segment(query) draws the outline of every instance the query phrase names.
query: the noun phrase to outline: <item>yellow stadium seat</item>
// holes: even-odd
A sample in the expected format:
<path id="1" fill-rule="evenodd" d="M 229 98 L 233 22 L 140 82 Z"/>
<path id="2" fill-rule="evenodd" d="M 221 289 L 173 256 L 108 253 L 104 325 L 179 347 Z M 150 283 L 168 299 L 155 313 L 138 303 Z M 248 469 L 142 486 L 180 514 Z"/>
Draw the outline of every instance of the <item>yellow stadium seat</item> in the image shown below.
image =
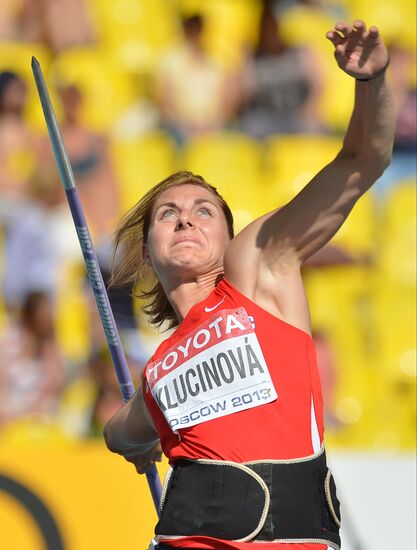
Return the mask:
<path id="1" fill-rule="evenodd" d="M 286 44 L 296 47 L 302 46 L 306 46 L 324 49 L 327 49 L 325 35 L 327 31 L 331 29 L 336 22 L 327 12 L 320 7 L 314 6 L 297 5 L 287 9 L 282 13 L 280 20 L 280 30 L 282 37 Z"/>
<path id="2" fill-rule="evenodd" d="M 381 272 L 382 279 L 394 281 L 399 285 L 415 287 L 417 275 L 416 268 L 416 244 L 417 223 L 416 200 L 416 182 L 413 178 L 399 183 L 393 188 L 386 198 L 385 209 L 379 223 L 380 242 L 379 259 L 379 268 Z"/>
<path id="3" fill-rule="evenodd" d="M 340 447 L 366 445 L 365 430 L 369 432 L 372 421 L 372 412 L 373 398 L 369 388 L 373 388 L 372 337 L 372 314 L 369 297 L 369 269 L 358 266 L 341 267 L 308 269 L 303 276 L 305 282 L 311 313 L 313 332 L 318 332 L 330 343 L 334 363 L 333 380 L 334 388 L 332 402 L 333 413 L 340 424 L 331 431 L 331 444 Z"/>
<path id="4" fill-rule="evenodd" d="M 271 209 L 271 205 L 267 202 L 266 189 L 261 172 L 262 149 L 256 141 L 243 134 L 235 132 L 219 132 L 201 136 L 189 141 L 184 151 L 183 164 L 184 168 L 201 175 L 210 183 L 215 186 L 231 207 L 236 217 L 237 231 L 253 219 Z"/>
<path id="5" fill-rule="evenodd" d="M 179 0 L 181 12 L 185 15 L 201 14 L 205 20 L 205 43 L 209 52 L 221 62 L 231 64 L 238 62 L 242 54 L 242 45 L 255 46 L 258 35 L 258 29 L 261 12 L 261 3 L 256 0 L 212 0 L 208 2 L 202 2 L 198 0 Z"/>
<path id="6" fill-rule="evenodd" d="M 327 51 L 318 53 L 321 73 L 323 90 L 319 102 L 319 108 L 320 116 L 325 126 L 333 132 L 345 133 L 354 107 L 354 98 L 355 86 L 354 79 L 342 71 L 338 66 L 333 55 L 334 49 L 332 44 L 325 38 Z"/>
<path id="7" fill-rule="evenodd" d="M 398 0 L 395 2 L 382 2 L 378 0 L 350 0 L 351 8 L 351 12 L 355 17 L 364 19 L 370 25 L 377 25 L 387 42 L 394 42 L 401 45 L 415 50 L 416 44 L 416 4 L 414 0 Z"/>
<path id="8" fill-rule="evenodd" d="M 289 201 L 327 164 L 336 156 L 341 147 L 342 143 L 339 138 L 316 135 L 277 135 L 269 138 L 265 145 L 265 159 L 268 176 L 273 185 L 274 202 L 281 204 Z"/>
<path id="9" fill-rule="evenodd" d="M 380 393 L 380 398 L 375 411 L 378 419 L 376 432 L 373 439 L 374 447 L 379 450 L 388 450 L 389 452 L 402 451 L 415 452 L 416 440 L 416 388 L 415 381 L 397 380 L 384 380 Z"/>
<path id="10" fill-rule="evenodd" d="M 402 365 L 400 361 L 405 360 L 404 352 L 416 349 L 416 290 L 411 288 L 403 288 L 391 285 L 387 282 L 376 282 L 374 297 L 375 322 L 378 338 L 379 356 L 381 367 L 390 372 L 410 369 L 408 365 Z"/>
<path id="11" fill-rule="evenodd" d="M 78 362 L 86 360 L 90 352 L 90 327 L 87 303 L 84 292 L 85 276 L 85 266 L 81 263 L 68 262 L 60 266 L 60 275 L 55 307 L 56 317 L 57 338 L 63 354 L 66 359 L 74 362 Z"/>
<path id="12" fill-rule="evenodd" d="M 416 180 L 399 182 L 390 192 L 386 198 L 385 207 L 379 222 L 379 232 L 380 236 L 377 263 L 373 287 L 373 297 L 378 338 L 379 360 L 381 368 L 388 376 L 398 379 L 401 375 L 407 380 L 415 375 L 416 331 L 416 296 L 417 292 L 416 273 Z"/>
<path id="13" fill-rule="evenodd" d="M 165 134 L 161 132 L 153 132 L 134 139 L 126 140 L 113 140 L 111 148 L 115 169 L 120 183 L 121 203 L 121 209 L 124 213 L 130 208 L 153 186 L 175 171 L 175 147 L 171 139 Z"/>
<path id="14" fill-rule="evenodd" d="M 344 223 L 333 238 L 331 242 L 336 245 L 340 245 L 351 253 L 355 258 L 369 259 L 374 256 L 378 236 L 376 219 L 377 209 L 376 200 L 371 191 L 360 198 Z"/>
<path id="15" fill-rule="evenodd" d="M 219 177 L 227 181 L 229 177 L 236 179 L 243 177 L 246 179 L 253 179 L 258 173 L 260 168 L 261 154 L 261 150 L 257 142 L 244 134 L 236 132 L 227 132 L 222 132 L 207 134 L 190 140 L 185 149 L 184 158 L 185 165 L 193 171 L 200 172 L 204 172 L 205 177 L 213 179 Z"/>
<path id="16" fill-rule="evenodd" d="M 24 78 L 27 83 L 31 83 L 33 80 L 31 65 L 32 56 L 35 56 L 44 67 L 47 67 L 50 59 L 50 53 L 46 47 L 42 44 L 36 43 L 12 42 L 0 42 L 0 71 L 9 70 L 15 72 L 23 78 Z"/>
<path id="17" fill-rule="evenodd" d="M 240 66 L 244 60 L 245 47 L 256 47 L 261 10 L 261 4 L 255 0 L 215 0 L 204 3 L 197 3 L 201 8 L 206 19 L 205 40 L 207 51 L 220 63 L 231 68 Z"/>
<path id="18" fill-rule="evenodd" d="M 179 30 L 175 15 L 174 7 L 163 0 L 143 0 L 139 2 L 135 0 L 91 0 L 90 5 L 100 42 L 117 63 L 127 70 L 134 71 L 146 71 L 153 68 L 158 59 L 160 52 L 170 47 L 172 43 L 178 40 Z"/>
<path id="19" fill-rule="evenodd" d="M 376 293 L 374 306 L 375 318 L 376 367 L 382 385 L 378 410 L 383 412 L 384 418 L 380 418 L 380 423 L 384 428 L 383 433 L 388 432 L 395 433 L 398 439 L 398 447 L 403 448 L 410 448 L 410 442 L 415 445 L 416 411 L 416 369 L 417 353 L 416 330 L 416 295 L 415 290 L 393 287 L 386 285 Z"/>
<path id="20" fill-rule="evenodd" d="M 70 437 L 78 438 L 88 436 L 89 434 L 89 423 L 91 415 L 97 396 L 98 389 L 96 384 L 92 377 L 86 376 L 76 378 L 67 384 L 61 397 L 58 415 L 58 421 L 65 433 Z"/>
<path id="21" fill-rule="evenodd" d="M 357 265 L 322 268 L 310 268 L 305 271 L 304 278 L 312 316 L 313 327 L 322 328 L 333 333 L 341 334 L 340 338 L 349 347 L 355 342 L 354 348 L 363 348 L 364 342 L 360 332 L 366 331 L 371 317 L 369 298 L 369 293 L 371 281 L 369 268 Z M 355 353 L 355 350 L 351 350 L 347 353 Z"/>
<path id="22" fill-rule="evenodd" d="M 369 295 L 369 273 L 367 269 L 357 266 L 316 269 L 306 273 L 304 277 L 311 313 L 313 331 L 318 331 L 324 333 L 332 343 L 336 365 L 337 393 L 340 398 L 351 395 L 364 395 L 361 387 L 365 370 L 370 365 L 372 345 L 372 313 Z"/>

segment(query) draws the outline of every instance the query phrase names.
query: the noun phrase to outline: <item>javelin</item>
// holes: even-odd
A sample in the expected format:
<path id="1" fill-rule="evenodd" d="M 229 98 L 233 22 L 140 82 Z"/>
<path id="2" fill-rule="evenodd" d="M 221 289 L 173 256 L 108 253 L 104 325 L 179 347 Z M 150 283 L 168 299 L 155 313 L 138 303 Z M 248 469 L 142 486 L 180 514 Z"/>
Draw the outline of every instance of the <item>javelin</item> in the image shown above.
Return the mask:
<path id="1" fill-rule="evenodd" d="M 129 401 L 136 392 L 131 378 L 106 290 L 101 272 L 81 204 L 72 170 L 57 121 L 40 65 L 36 58 L 32 57 L 32 68 L 50 139 L 61 180 L 64 187 L 75 226 L 85 263 L 89 280 L 91 284 L 100 317 L 113 362 L 116 374 L 124 402 Z M 161 495 L 161 484 L 156 467 L 154 464 L 147 470 L 146 475 L 156 510 L 159 516 L 159 510 Z"/>

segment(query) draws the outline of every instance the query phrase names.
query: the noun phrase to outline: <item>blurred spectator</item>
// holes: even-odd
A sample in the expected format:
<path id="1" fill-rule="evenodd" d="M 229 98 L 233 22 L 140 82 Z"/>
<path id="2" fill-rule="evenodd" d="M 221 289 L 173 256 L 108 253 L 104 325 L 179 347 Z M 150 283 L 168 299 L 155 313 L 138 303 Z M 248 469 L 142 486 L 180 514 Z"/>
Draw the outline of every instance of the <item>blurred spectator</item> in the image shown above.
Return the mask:
<path id="1" fill-rule="evenodd" d="M 76 182 L 82 206 L 93 241 L 105 283 L 109 280 L 111 253 L 111 236 L 115 228 L 115 224 L 120 213 L 119 191 L 111 160 L 108 140 L 106 136 L 93 132 L 80 121 L 80 113 L 82 105 L 82 96 L 80 90 L 74 85 L 59 87 L 64 113 L 64 118 L 61 130 Z M 119 329 L 126 352 L 135 357 L 142 357 L 142 351 L 133 308 L 133 299 L 129 289 L 115 288 L 109 291 L 109 297 L 117 325 Z M 90 285 L 86 282 L 87 303 L 89 308 L 92 350 L 97 350 L 104 342 L 104 334 Z M 43 155 L 45 164 L 51 162 L 52 150 L 49 143 L 45 141 Z M 72 241 L 76 242 L 75 233 Z"/>
<path id="2" fill-rule="evenodd" d="M 89 426 L 89 436 L 101 437 L 104 425 L 120 408 L 123 404 L 123 400 L 110 353 L 107 347 L 103 347 L 89 359 L 89 372 L 96 389 L 96 393 L 94 401 L 92 404 Z M 140 377 L 140 373 L 144 366 L 144 363 L 140 365 L 129 361 L 129 369 L 134 385 L 137 386 Z"/>
<path id="3" fill-rule="evenodd" d="M 4 268 L 2 286 L 4 303 L 9 311 L 20 308 L 28 292 L 41 292 L 48 295 L 53 299 L 57 283 L 59 261 L 64 256 L 58 249 L 62 246 L 58 240 L 62 232 L 58 222 L 59 218 L 56 214 L 57 207 L 61 206 L 63 199 L 63 192 L 55 171 L 45 169 L 36 173 L 30 182 L 26 198 L 18 200 L 5 197 L 0 203 L 0 224 L 4 229 Z"/>
<path id="4" fill-rule="evenodd" d="M 91 19 L 87 9 L 88 5 L 85 0 L 2 0 L 0 11 L 0 39 L 7 40 L 38 42 L 46 45 L 56 52 L 68 47 L 90 43 L 95 39 Z"/>
<path id="5" fill-rule="evenodd" d="M 281 37 L 279 23 L 274 12 L 274 1 L 265 0 L 260 22 L 258 43 L 254 58 L 248 62 L 248 79 L 251 92 L 249 101 L 241 112 L 240 125 L 242 130 L 257 138 L 262 138 L 275 133 L 313 132 L 323 130 L 323 125 L 319 113 L 319 102 L 323 88 L 319 65 L 312 50 L 306 47 L 293 48 L 288 46 Z"/>
<path id="6" fill-rule="evenodd" d="M 134 309 L 134 302 L 132 289 L 127 287 L 107 287 L 110 279 L 110 272 L 105 269 L 101 268 L 110 303 L 122 345 L 124 351 L 129 360 L 137 364 L 145 363 L 148 359 L 148 351 L 141 335 Z M 94 295 L 90 284 L 86 279 L 85 291 L 89 315 L 90 341 L 91 353 L 95 354 L 106 345 L 106 340 L 100 317 L 98 313 Z"/>
<path id="7" fill-rule="evenodd" d="M 18 75 L 9 71 L 0 72 L 0 163 L 1 167 L 0 176 L 0 197 L 22 198 L 26 194 L 28 180 L 35 165 L 33 150 L 34 143 L 33 138 L 24 121 L 23 115 L 27 94 L 26 85 Z"/>
<path id="8" fill-rule="evenodd" d="M 60 87 L 59 91 L 64 112 L 64 119 L 61 125 L 61 131 L 73 171 L 82 205 L 90 231 L 97 247 L 106 246 L 110 235 L 114 229 L 119 212 L 119 193 L 110 156 L 108 140 L 106 136 L 92 131 L 81 122 L 80 117 L 83 98 L 79 89 L 74 84 L 64 87 Z M 46 164 L 52 163 L 52 150 L 49 140 L 45 139 L 42 155 Z"/>
<path id="9" fill-rule="evenodd" d="M 61 403 L 60 420 L 67 434 L 75 438 L 86 437 L 102 437 L 102 429 L 107 420 L 124 404 L 110 353 L 107 346 L 104 342 L 103 345 L 91 354 L 86 368 L 67 387 Z M 128 360 L 129 369 L 134 386 L 137 387 L 144 364 L 141 364 Z"/>
<path id="10" fill-rule="evenodd" d="M 242 89 L 240 85 L 239 76 L 228 71 L 214 62 L 206 53 L 203 44 L 204 21 L 201 15 L 195 15 L 183 20 L 184 44 L 166 54 L 158 65 L 156 77 L 156 98 L 160 108 L 163 122 L 167 130 L 181 143 L 188 138 L 201 133 L 222 128 L 229 122 L 236 112 L 241 100 Z"/>
<path id="11" fill-rule="evenodd" d="M 337 388 L 338 366 L 333 349 L 334 346 L 325 331 L 313 331 L 312 337 L 315 345 L 317 360 L 321 383 L 323 399 L 323 410 L 325 425 L 330 428 L 336 429 L 340 424 L 335 411 L 335 393 Z"/>
<path id="12" fill-rule="evenodd" d="M 393 42 L 389 48 L 390 60 L 389 75 L 398 111 L 396 132 L 394 144 L 394 153 L 391 163 L 374 187 L 374 193 L 384 196 L 391 188 L 404 179 L 416 177 L 417 157 L 417 93 L 414 73 L 416 69 L 416 51 L 403 46 L 399 43 Z"/>
<path id="13" fill-rule="evenodd" d="M 417 142 L 417 92 L 415 86 L 411 81 L 411 75 L 416 63 L 416 53 L 399 45 L 394 44 L 389 48 L 390 58 L 390 69 L 392 86 L 398 109 L 396 134 L 395 139 L 395 149 L 415 151 Z"/>
<path id="14" fill-rule="evenodd" d="M 40 292 L 34 292 L 27 295 L 19 313 L 12 317 L 8 325 L 0 336 L 0 428 L 10 422 L 31 414 L 41 414 L 51 416 L 56 412 L 64 382 L 64 367 L 61 355 L 55 338 L 53 314 L 51 302 L 47 295 Z"/>
<path id="15" fill-rule="evenodd" d="M 19 3 L 14 0 L 1 0 L 0 7 L 0 40 L 13 40 L 17 38 L 17 31 L 16 27 L 20 12 L 20 8 Z"/>

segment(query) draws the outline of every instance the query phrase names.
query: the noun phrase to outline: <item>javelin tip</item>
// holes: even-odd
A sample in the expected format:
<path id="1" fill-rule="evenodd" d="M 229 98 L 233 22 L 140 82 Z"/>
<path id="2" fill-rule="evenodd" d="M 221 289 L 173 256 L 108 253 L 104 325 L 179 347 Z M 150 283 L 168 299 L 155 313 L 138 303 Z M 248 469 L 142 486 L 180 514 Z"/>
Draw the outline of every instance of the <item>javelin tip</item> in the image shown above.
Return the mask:
<path id="1" fill-rule="evenodd" d="M 41 66 L 40 65 L 39 61 L 37 60 L 35 56 L 32 56 L 32 60 L 31 62 L 32 68 L 37 67 Z"/>

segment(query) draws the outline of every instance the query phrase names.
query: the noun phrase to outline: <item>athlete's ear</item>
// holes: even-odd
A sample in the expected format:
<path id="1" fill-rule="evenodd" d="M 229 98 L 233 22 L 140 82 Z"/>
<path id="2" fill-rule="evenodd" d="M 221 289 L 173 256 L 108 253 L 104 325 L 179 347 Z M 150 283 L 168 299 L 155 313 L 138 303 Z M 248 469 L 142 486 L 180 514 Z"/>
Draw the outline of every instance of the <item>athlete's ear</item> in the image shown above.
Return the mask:
<path id="1" fill-rule="evenodd" d="M 151 259 L 146 244 L 143 244 L 142 247 L 142 259 L 144 264 L 151 267 L 152 265 Z"/>

